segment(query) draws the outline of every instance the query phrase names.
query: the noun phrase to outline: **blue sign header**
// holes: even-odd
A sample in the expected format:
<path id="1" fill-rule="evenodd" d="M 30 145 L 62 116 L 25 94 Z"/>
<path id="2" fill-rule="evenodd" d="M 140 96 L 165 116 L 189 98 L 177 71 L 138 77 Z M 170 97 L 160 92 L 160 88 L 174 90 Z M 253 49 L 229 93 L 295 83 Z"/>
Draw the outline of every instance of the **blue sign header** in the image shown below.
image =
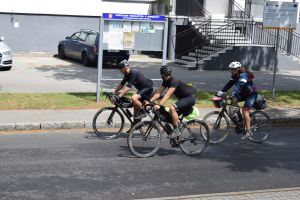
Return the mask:
<path id="1" fill-rule="evenodd" d="M 149 15 L 131 14 L 126 14 L 108 13 L 103 13 L 103 17 L 104 19 L 117 20 L 134 20 L 151 21 L 165 21 L 165 16 L 157 15 Z"/>

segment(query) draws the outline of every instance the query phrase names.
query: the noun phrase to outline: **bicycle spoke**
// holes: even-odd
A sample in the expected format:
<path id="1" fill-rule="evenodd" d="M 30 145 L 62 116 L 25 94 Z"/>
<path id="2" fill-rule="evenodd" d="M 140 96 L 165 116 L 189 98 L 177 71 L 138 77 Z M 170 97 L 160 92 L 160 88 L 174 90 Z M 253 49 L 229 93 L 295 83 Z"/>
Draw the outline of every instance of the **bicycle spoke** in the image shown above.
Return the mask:
<path id="1" fill-rule="evenodd" d="M 160 143 L 161 139 L 161 134 L 159 129 L 155 124 L 151 122 L 144 121 L 135 125 L 132 129 L 129 134 L 128 141 L 128 145 L 131 152 L 135 155 L 139 157 L 147 157 L 151 156 L 156 153 L 159 148 Z"/>
<path id="2" fill-rule="evenodd" d="M 199 120 L 195 120 L 188 123 L 187 124 L 185 128 L 184 126 L 181 136 L 179 136 L 179 141 L 180 147 L 184 153 L 188 154 L 189 155 L 195 155 L 199 154 L 205 150 L 209 142 L 209 133 L 208 128 L 206 124 Z M 205 134 L 206 138 L 203 137 Z"/>

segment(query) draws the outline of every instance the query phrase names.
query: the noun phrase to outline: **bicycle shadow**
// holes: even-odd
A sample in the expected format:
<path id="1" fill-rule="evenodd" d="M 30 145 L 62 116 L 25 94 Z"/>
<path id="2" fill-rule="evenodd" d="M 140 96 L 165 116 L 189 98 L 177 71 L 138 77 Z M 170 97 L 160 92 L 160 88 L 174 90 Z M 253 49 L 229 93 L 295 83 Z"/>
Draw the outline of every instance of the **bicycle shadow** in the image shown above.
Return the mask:
<path id="1" fill-rule="evenodd" d="M 158 156 L 161 157 L 175 155 L 179 155 L 183 153 L 178 149 L 180 148 L 175 148 L 178 150 L 173 149 L 169 149 L 161 147 L 153 156 L 149 157 L 146 158 L 149 158 Z M 120 150 L 124 152 L 118 155 L 119 157 L 128 158 L 139 158 L 140 160 L 140 157 L 138 157 L 132 154 L 129 149 L 128 146 L 120 146 Z M 148 148 L 144 147 L 140 147 L 142 148 L 139 148 L 139 151 L 145 150 Z M 126 154 L 125 152 L 126 150 Z"/>

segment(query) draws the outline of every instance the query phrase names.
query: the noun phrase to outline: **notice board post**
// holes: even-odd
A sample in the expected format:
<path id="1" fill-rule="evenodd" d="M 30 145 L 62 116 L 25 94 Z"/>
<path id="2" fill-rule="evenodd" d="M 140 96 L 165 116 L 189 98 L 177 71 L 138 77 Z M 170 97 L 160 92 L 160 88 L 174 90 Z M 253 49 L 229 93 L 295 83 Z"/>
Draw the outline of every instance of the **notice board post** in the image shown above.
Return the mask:
<path id="1" fill-rule="evenodd" d="M 96 99 L 98 103 L 100 99 L 101 82 L 102 78 L 103 58 L 103 50 L 110 51 L 128 50 L 139 51 L 162 51 L 162 65 L 166 64 L 167 47 L 168 29 L 168 21 L 165 16 L 155 15 L 126 14 L 107 13 L 103 13 L 102 17 L 100 17 L 99 28 L 99 42 L 98 47 L 99 51 L 98 56 L 98 74 L 96 91 L 97 95 Z"/>
<path id="2" fill-rule="evenodd" d="M 291 30 L 296 29 L 297 18 L 298 8 L 298 3 L 294 2 L 271 1 L 270 1 L 266 1 L 264 7 L 263 24 L 263 28 L 266 29 L 273 29 L 277 30 L 276 32 L 275 45 L 274 54 L 275 52 L 274 59 L 275 59 L 274 64 L 273 80 L 272 93 L 272 98 L 275 99 L 275 88 L 276 72 L 278 65 L 278 57 L 277 57 L 279 45 L 279 30 L 282 29 Z"/>

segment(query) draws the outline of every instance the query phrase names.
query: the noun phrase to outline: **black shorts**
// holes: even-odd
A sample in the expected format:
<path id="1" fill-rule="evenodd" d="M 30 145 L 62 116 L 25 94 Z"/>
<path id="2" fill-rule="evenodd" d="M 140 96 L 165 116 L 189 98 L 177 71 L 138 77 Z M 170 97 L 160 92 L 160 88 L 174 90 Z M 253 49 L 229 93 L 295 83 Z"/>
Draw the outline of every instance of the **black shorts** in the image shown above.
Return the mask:
<path id="1" fill-rule="evenodd" d="M 193 107 L 194 106 L 196 102 L 195 97 L 194 95 L 190 95 L 192 96 L 185 97 L 178 100 L 173 106 L 175 107 L 178 114 L 179 115 L 187 113 L 185 112 L 190 112 Z"/>
<path id="2" fill-rule="evenodd" d="M 151 88 L 145 88 L 141 90 L 140 89 L 137 93 L 140 97 L 140 101 L 142 102 L 146 100 L 148 100 L 148 102 L 153 91 L 153 90 L 152 86 Z"/>

